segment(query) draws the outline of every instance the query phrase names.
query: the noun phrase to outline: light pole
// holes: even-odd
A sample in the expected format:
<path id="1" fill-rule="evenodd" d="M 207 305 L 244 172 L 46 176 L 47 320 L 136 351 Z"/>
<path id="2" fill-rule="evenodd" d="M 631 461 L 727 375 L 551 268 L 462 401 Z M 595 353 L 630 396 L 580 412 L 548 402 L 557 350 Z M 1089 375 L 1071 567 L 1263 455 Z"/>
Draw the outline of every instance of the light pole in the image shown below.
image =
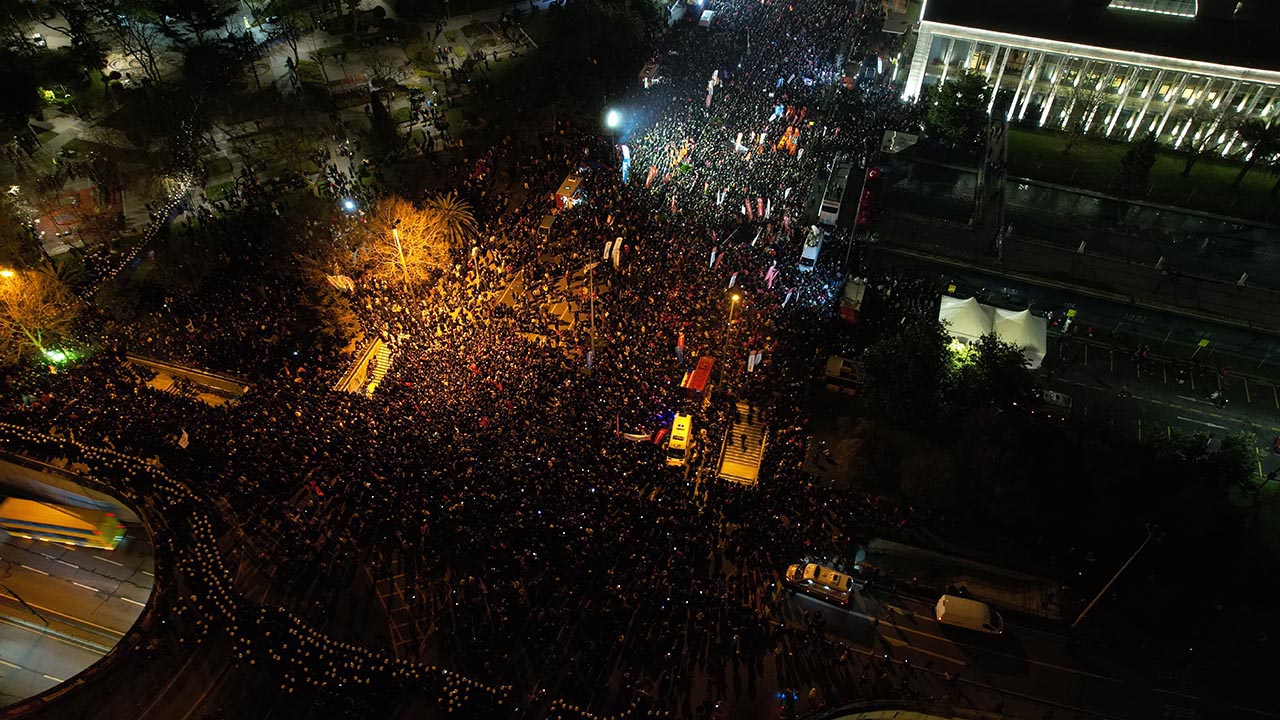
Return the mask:
<path id="1" fill-rule="evenodd" d="M 393 237 L 398 254 L 406 293 L 409 288 L 409 279 L 407 271 L 407 267 L 405 257 L 400 240 L 398 232 L 399 218 L 392 223 L 392 231 Z"/>
<path id="2" fill-rule="evenodd" d="M 741 299 L 741 295 L 738 293 L 733 293 L 730 298 L 731 302 L 729 312 L 728 321 L 727 325 L 731 326 L 733 318 L 734 309 L 736 305 Z"/>
<path id="3" fill-rule="evenodd" d="M 600 263 L 594 262 L 589 264 L 584 268 L 588 277 L 589 307 L 590 321 L 590 342 L 588 356 L 588 369 L 593 368 L 594 358 L 594 351 L 596 347 L 596 338 L 595 315 L 594 309 L 595 303 L 594 268 Z"/>
<path id="4" fill-rule="evenodd" d="M 1117 571 L 1083 610 L 1069 628 L 1074 630 L 1099 601 L 1114 583 L 1155 536 L 1156 528 L 1148 523 L 1146 527 L 1147 536 L 1134 552 Z"/>
<path id="5" fill-rule="evenodd" d="M 615 109 L 611 109 L 606 113 L 605 122 L 606 126 L 614 133 L 615 144 L 619 139 L 618 129 L 621 125 L 622 119 L 620 112 Z"/>

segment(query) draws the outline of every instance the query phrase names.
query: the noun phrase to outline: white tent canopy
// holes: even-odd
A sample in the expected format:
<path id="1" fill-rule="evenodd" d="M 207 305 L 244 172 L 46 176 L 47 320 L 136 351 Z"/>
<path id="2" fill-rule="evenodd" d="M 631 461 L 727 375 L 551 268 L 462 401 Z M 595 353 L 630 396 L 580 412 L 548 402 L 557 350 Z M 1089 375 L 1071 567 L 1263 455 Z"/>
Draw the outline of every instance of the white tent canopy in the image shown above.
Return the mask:
<path id="1" fill-rule="evenodd" d="M 994 333 L 1000 340 L 1021 348 L 1032 369 L 1040 366 L 1047 352 L 1047 324 L 1044 318 L 1032 315 L 1029 310 L 1016 311 L 1000 309 L 979 303 L 975 298 L 960 299 L 943 295 L 938 316 L 952 339 L 973 342 L 985 335 Z"/>
<path id="2" fill-rule="evenodd" d="M 1045 319 L 1031 314 L 1029 310 L 1016 311 L 1000 309 L 995 309 L 995 318 L 993 329 L 998 338 L 1004 341 L 1021 348 L 1030 363 L 1032 369 L 1039 368 L 1047 352 L 1047 324 Z"/>
<path id="3" fill-rule="evenodd" d="M 939 319 L 953 338 L 969 341 L 975 341 L 984 335 L 991 333 L 994 320 L 994 308 L 981 304 L 975 298 L 961 299 L 943 296 L 941 300 Z"/>

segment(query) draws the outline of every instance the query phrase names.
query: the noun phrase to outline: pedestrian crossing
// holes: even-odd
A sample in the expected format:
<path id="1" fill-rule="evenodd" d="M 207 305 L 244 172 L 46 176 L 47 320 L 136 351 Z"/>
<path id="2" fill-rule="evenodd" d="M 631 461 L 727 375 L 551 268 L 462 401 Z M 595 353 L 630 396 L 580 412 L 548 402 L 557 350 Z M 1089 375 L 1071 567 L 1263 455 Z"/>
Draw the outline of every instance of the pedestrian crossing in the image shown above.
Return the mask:
<path id="1" fill-rule="evenodd" d="M 722 479 L 742 484 L 755 486 L 758 482 L 759 470 L 766 442 L 766 427 L 762 421 L 751 422 L 747 421 L 750 414 L 748 404 L 740 401 L 737 405 L 739 417 L 732 425 L 723 447 L 718 475 Z"/>

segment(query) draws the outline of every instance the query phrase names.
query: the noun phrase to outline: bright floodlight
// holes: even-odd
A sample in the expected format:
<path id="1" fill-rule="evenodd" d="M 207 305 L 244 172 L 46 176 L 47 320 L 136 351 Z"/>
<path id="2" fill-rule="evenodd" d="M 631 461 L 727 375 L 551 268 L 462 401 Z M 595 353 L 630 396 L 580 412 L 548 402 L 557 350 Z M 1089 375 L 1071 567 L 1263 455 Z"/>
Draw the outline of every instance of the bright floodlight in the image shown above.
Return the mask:
<path id="1" fill-rule="evenodd" d="M 356 201 L 350 198 L 346 198 L 346 199 L 342 201 L 342 209 L 348 212 L 356 212 Z"/>
<path id="2" fill-rule="evenodd" d="M 620 113 L 616 110 L 609 110 L 606 116 L 606 125 L 611 129 L 617 128 L 620 125 L 621 119 Z"/>

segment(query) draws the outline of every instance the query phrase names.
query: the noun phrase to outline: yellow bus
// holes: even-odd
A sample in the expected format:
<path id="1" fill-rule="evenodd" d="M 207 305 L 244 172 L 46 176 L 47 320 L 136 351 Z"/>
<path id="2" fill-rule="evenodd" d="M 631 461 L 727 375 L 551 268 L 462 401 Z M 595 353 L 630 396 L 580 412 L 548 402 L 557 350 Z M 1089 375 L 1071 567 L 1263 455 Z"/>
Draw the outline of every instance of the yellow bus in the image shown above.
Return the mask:
<path id="1" fill-rule="evenodd" d="M 113 550 L 118 546 L 125 536 L 125 528 L 113 512 L 77 508 L 14 498 L 9 498 L 0 503 L 0 529 L 14 536 L 51 542 Z"/>

